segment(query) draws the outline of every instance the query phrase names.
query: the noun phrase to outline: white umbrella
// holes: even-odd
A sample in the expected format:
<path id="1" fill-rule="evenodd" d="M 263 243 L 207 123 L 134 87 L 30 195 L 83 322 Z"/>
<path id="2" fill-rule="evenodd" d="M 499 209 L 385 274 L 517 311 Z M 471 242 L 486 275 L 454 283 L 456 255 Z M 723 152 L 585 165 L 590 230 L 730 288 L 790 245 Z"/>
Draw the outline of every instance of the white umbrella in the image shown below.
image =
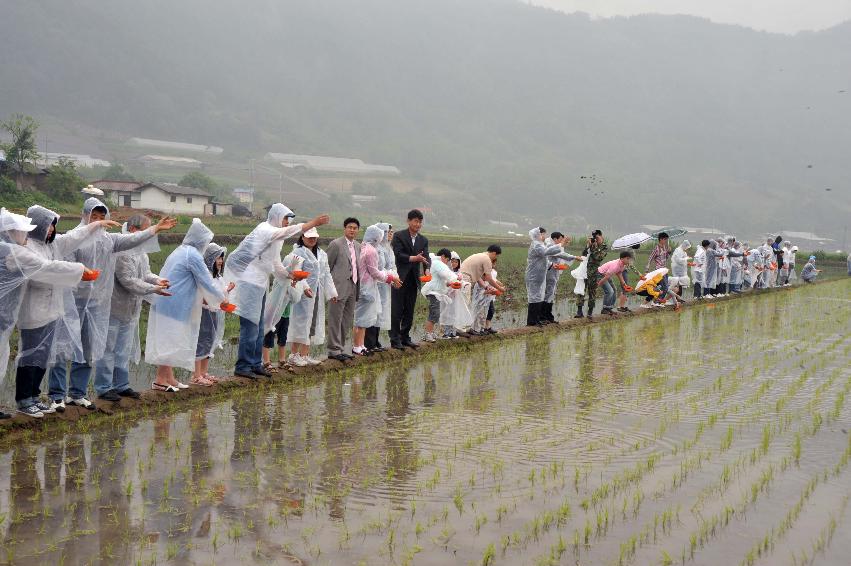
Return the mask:
<path id="1" fill-rule="evenodd" d="M 645 287 L 652 281 L 654 277 L 661 274 L 663 276 L 668 273 L 668 268 L 660 268 L 646 274 L 643 280 L 639 281 L 635 288 L 636 293 L 643 289 Z"/>
<path id="2" fill-rule="evenodd" d="M 615 240 L 612 245 L 612 249 L 616 250 L 619 249 L 626 249 L 645 242 L 651 239 L 650 235 L 643 232 L 639 232 L 623 236 Z"/>

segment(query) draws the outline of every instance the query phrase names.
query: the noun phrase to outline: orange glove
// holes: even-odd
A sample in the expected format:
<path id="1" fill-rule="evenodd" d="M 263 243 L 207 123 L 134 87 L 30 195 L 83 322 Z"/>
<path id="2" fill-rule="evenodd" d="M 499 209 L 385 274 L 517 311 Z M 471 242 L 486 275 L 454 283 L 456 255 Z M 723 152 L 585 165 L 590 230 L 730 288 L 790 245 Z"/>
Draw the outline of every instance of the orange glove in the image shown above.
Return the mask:
<path id="1" fill-rule="evenodd" d="M 85 268 L 83 274 L 81 278 L 82 281 L 93 281 L 97 280 L 100 274 L 100 270 L 95 269 L 91 269 Z"/>
<path id="2" fill-rule="evenodd" d="M 226 302 L 222 302 L 219 306 L 222 311 L 229 313 L 233 313 L 236 309 L 236 305 L 232 303 Z"/>

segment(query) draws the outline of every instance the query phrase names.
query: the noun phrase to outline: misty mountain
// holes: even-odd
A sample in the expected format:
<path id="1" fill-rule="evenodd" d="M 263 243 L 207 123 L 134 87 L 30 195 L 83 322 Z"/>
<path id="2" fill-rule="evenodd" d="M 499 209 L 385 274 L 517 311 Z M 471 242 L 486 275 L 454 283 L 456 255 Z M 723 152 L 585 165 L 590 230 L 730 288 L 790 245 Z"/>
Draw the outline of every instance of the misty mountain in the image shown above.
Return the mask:
<path id="1" fill-rule="evenodd" d="M 784 36 L 682 16 L 646 16 L 596 21 L 503 0 L 256 0 L 245 2 L 218 0 L 83 0 L 42 2 L 3 2 L 0 24 L 0 115 L 17 112 L 51 116 L 142 136 L 185 140 L 249 152 L 281 151 L 355 156 L 371 162 L 395 164 L 409 174 L 442 180 L 480 201 L 490 215 L 508 220 L 527 214 L 543 220 L 555 217 L 627 228 L 644 223 L 716 226 L 728 230 L 809 230 L 840 237 L 851 213 L 851 170 L 847 156 L 851 141 L 851 22 L 822 32 Z M 596 185 L 579 177 L 596 175 Z"/>

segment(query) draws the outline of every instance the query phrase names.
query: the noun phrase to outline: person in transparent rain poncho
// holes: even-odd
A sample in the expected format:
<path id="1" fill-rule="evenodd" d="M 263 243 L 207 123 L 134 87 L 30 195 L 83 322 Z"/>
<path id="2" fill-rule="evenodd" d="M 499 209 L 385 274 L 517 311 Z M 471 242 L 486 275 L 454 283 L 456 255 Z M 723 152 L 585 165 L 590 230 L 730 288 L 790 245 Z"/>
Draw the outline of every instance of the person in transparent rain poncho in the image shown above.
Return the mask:
<path id="1" fill-rule="evenodd" d="M 389 331 L 391 327 L 391 284 L 379 281 L 378 285 L 381 302 L 381 312 L 374 326 L 367 328 L 364 345 L 371 352 L 379 352 L 387 349 L 380 343 L 380 330 Z M 380 222 L 375 225 L 386 234 L 377 249 L 379 253 L 379 269 L 399 276 L 396 269 L 395 256 L 391 244 L 394 232 L 391 223 Z"/>
<path id="2" fill-rule="evenodd" d="M 381 229 L 374 225 L 368 227 L 365 231 L 358 260 L 359 288 L 357 303 L 355 307 L 352 355 L 361 356 L 367 355 L 367 350 L 364 345 L 366 329 L 371 326 L 380 318 L 382 306 L 379 291 L 378 282 L 383 281 L 398 289 L 402 286 L 399 277 L 388 271 L 383 271 L 378 268 L 379 256 L 378 248 L 385 236 Z"/>
<path id="3" fill-rule="evenodd" d="M 688 275 L 688 265 L 689 261 L 688 250 L 692 248 L 689 240 L 684 240 L 673 252 L 671 256 L 671 274 L 669 278 L 669 286 L 673 289 L 676 294 L 682 296 L 684 289 L 690 287 L 690 279 Z"/>
<path id="4" fill-rule="evenodd" d="M 556 322 L 553 310 L 559 281 L 564 270 L 569 263 L 561 259 L 556 258 L 549 261 L 546 277 L 546 283 L 545 292 L 541 315 L 541 321 L 547 324 Z M 555 230 L 545 242 L 545 246 L 560 245 L 565 246 L 571 244 L 571 238 Z M 491 308 L 492 310 L 495 297 L 491 296 Z"/>
<path id="5" fill-rule="evenodd" d="M 729 256 L 731 264 L 731 272 L 729 288 L 729 292 L 735 294 L 740 294 L 744 281 L 744 275 L 745 249 L 741 242 L 734 240 L 730 246 Z"/>
<path id="6" fill-rule="evenodd" d="M 41 382 L 48 368 L 58 356 L 62 358 L 64 354 L 82 351 L 78 332 L 74 333 L 73 340 L 58 344 L 54 339 L 57 322 L 64 317 L 68 302 L 72 301 L 71 294 L 64 291 L 73 289 L 74 285 L 58 286 L 51 282 L 45 283 L 30 281 L 24 294 L 18 320 L 19 338 L 16 377 L 18 388 L 16 396 L 19 409 L 38 404 L 44 414 L 56 412 L 57 406 L 52 403 L 43 404 L 38 402 Z M 111 220 L 104 220 L 77 227 L 65 234 L 59 235 L 55 229 L 60 217 L 56 212 L 36 204 L 28 209 L 27 216 L 36 227 L 28 236 L 27 249 L 47 260 L 58 261 L 73 253 L 98 231 L 119 225 Z M 25 391 L 32 393 L 27 399 Z"/>
<path id="7" fill-rule="evenodd" d="M 546 287 L 546 277 L 549 263 L 556 259 L 562 259 L 570 262 L 581 258 L 564 252 L 562 245 L 558 244 L 547 246 L 544 242 L 546 231 L 543 227 L 536 227 L 529 231 L 529 236 L 531 241 L 527 256 L 527 264 L 525 276 L 528 303 L 527 320 L 527 326 L 540 326 L 544 324 L 541 319 Z"/>
<path id="8" fill-rule="evenodd" d="M 252 379 L 271 376 L 270 371 L 263 366 L 262 352 L 264 335 L 262 324 L 270 276 L 283 283 L 291 283 L 292 277 L 281 261 L 281 252 L 284 240 L 297 234 L 328 223 L 328 215 L 321 215 L 306 223 L 290 225 L 290 220 L 296 216 L 290 209 L 280 203 L 275 203 L 269 209 L 266 221 L 259 224 L 237 247 L 228 257 L 225 263 L 225 279 L 237 283 L 233 299 L 240 322 L 240 333 L 235 375 Z"/>
<path id="9" fill-rule="evenodd" d="M 442 331 L 441 339 L 459 339 L 458 332 L 473 325 L 473 317 L 465 297 L 471 295 L 471 284 L 463 279 L 460 272 L 461 258 L 457 252 L 451 250 L 449 267 L 455 276 L 457 281 L 461 284 L 461 288 L 450 288 L 449 295 L 451 302 L 447 308 L 441 309 L 440 323 Z"/>
<path id="10" fill-rule="evenodd" d="M 815 255 L 810 255 L 808 261 L 805 265 L 801 272 L 801 279 L 806 283 L 813 283 L 822 271 L 822 270 L 816 268 L 816 259 L 817 259 Z"/>
<path id="11" fill-rule="evenodd" d="M 82 351 L 58 357 L 49 374 L 49 396 L 57 410 L 64 410 L 64 404 L 76 405 L 93 411 L 96 407 L 86 397 L 92 368 L 104 355 L 107 342 L 116 261 L 119 253 L 143 253 L 142 245 L 154 238 L 160 231 L 172 229 L 176 224 L 176 219 L 164 217 L 155 225 L 145 230 L 132 233 L 108 233 L 102 230 L 96 231 L 85 243 L 64 259 L 82 263 L 88 267 L 101 271 L 98 279 L 91 282 L 83 281 L 73 291 L 73 301 L 67 300 L 63 324 L 57 324 L 55 340 L 60 346 L 80 340 Z M 97 198 L 91 197 L 84 202 L 80 227 L 109 218 L 109 208 Z M 66 362 L 71 362 L 70 376 L 67 372 Z"/>
<path id="12" fill-rule="evenodd" d="M 194 370 L 200 325 L 204 302 L 228 308 L 226 292 L 214 281 L 202 255 L 213 238 L 213 233 L 198 218 L 194 218 L 181 244 L 167 258 L 160 272 L 161 277 L 169 281 L 169 297 L 157 297 L 152 302 L 148 322 L 145 355 L 145 362 L 157 366 L 156 380 L 150 386 L 154 390 L 172 393 L 189 387 L 175 379 L 173 367 L 184 368 L 190 372 Z"/>
<path id="13" fill-rule="evenodd" d="M 51 259 L 29 248 L 28 236 L 39 228 L 28 217 L 10 212 L 3 207 L 0 211 L 0 382 L 5 378 L 10 354 L 9 340 L 18 320 L 22 304 L 25 299 L 28 284 L 49 285 L 61 295 L 61 290 L 73 288 L 84 278 L 93 280 L 97 274 L 81 264 Z M 44 412 L 51 412 L 49 406 L 39 402 L 40 384 L 45 370 L 32 365 L 32 370 L 19 371 L 16 375 L 16 400 L 19 412 L 28 416 L 39 418 L 44 416 Z M 61 311 L 62 303 L 54 304 L 48 296 L 43 303 L 37 301 L 37 313 L 33 313 L 32 317 L 42 317 L 49 321 L 53 312 Z M 22 352 L 18 357 L 19 367 L 29 368 L 27 352 Z M 41 344 L 42 340 L 37 336 L 27 338 L 27 343 Z M 0 418 L 9 418 L 10 414 L 0 411 Z M 29 332 L 21 330 L 22 335 Z"/>
<path id="14" fill-rule="evenodd" d="M 292 254 L 301 265 L 300 270 L 310 273 L 308 278 L 300 284 L 304 285 L 303 292 L 294 294 L 301 297 L 291 304 L 289 327 L 287 333 L 287 341 L 290 345 L 291 353 L 287 361 L 291 366 L 300 367 L 321 363 L 310 356 L 310 346 L 325 344 L 325 318 L 326 302 L 337 299 L 337 292 L 330 271 L 326 252 L 319 247 L 318 242 L 319 234 L 314 228 L 304 233 L 295 247 Z"/>
<path id="15" fill-rule="evenodd" d="M 430 254 L 431 264 L 431 280 L 423 285 L 420 292 L 428 302 L 428 311 L 423 342 L 436 342 L 437 338 L 434 327 L 439 324 L 442 310 L 450 308 L 452 301 L 449 293 L 455 283 L 457 289 L 461 287 L 458 278 L 448 265 L 451 259 L 451 251 L 443 247 L 437 254 Z"/>
<path id="16" fill-rule="evenodd" d="M 225 323 L 225 312 L 221 309 L 219 304 L 203 301 L 202 310 L 195 356 L 195 366 L 191 381 L 192 384 L 208 387 L 216 383 L 219 379 L 209 374 L 209 364 L 216 350 L 222 348 Z M 224 264 L 227 253 L 227 249 L 215 243 L 209 243 L 204 250 L 203 259 L 216 287 L 228 296 L 235 286 L 233 282 L 226 283 L 224 277 Z"/>
<path id="17" fill-rule="evenodd" d="M 706 249 L 710 244 L 709 240 L 703 240 L 696 250 L 691 264 L 691 273 L 693 285 L 693 297 L 700 300 L 707 291 L 704 278 L 706 257 Z"/>
<path id="18" fill-rule="evenodd" d="M 124 397 L 139 399 L 141 395 L 130 387 L 129 365 L 131 361 L 138 364 L 141 358 L 141 349 L 138 326 L 144 297 L 151 295 L 168 295 L 168 281 L 151 272 L 148 253 L 157 253 L 160 247 L 153 238 L 141 246 L 136 254 L 119 254 L 115 266 L 115 280 L 112 296 L 106 347 L 103 356 L 96 362 L 94 374 L 94 389 L 99 399 L 114 402 Z M 148 229 L 152 222 L 147 216 L 139 214 L 130 218 L 123 228 L 123 233 L 137 233 Z"/>
<path id="19" fill-rule="evenodd" d="M 714 298 L 718 292 L 717 288 L 720 280 L 720 272 L 718 264 L 720 259 L 725 253 L 719 249 L 718 241 L 710 241 L 704 249 L 704 282 L 705 286 L 703 290 L 705 298 Z"/>

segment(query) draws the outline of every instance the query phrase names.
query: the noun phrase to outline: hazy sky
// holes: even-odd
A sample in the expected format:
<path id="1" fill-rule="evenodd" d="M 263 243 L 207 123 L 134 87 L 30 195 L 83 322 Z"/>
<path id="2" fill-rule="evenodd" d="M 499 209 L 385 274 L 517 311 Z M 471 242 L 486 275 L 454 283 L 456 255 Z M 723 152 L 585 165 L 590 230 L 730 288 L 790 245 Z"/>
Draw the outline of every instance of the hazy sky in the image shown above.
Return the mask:
<path id="1" fill-rule="evenodd" d="M 531 0 L 531 3 L 564 11 L 569 13 L 579 11 L 586 12 L 593 16 L 606 17 L 621 15 L 633 15 L 645 13 L 686 14 L 704 17 L 716 22 L 742 25 L 756 29 L 782 33 L 793 33 L 803 30 L 817 30 L 827 28 L 851 18 L 851 0 Z"/>

